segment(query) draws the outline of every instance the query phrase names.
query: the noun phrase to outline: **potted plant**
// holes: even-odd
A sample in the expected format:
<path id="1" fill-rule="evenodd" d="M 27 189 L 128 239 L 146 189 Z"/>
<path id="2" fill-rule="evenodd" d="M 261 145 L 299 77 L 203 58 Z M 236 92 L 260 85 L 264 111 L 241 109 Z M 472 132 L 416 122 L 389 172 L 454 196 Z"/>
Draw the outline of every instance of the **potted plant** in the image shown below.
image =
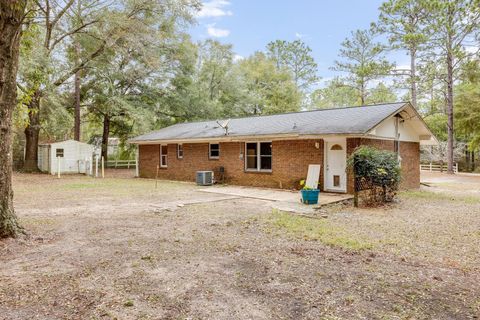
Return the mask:
<path id="1" fill-rule="evenodd" d="M 301 192 L 302 198 L 302 203 L 307 204 L 317 204 L 320 190 L 311 188 L 305 185 L 305 180 L 301 180 L 299 185 L 303 186 L 300 192 Z"/>

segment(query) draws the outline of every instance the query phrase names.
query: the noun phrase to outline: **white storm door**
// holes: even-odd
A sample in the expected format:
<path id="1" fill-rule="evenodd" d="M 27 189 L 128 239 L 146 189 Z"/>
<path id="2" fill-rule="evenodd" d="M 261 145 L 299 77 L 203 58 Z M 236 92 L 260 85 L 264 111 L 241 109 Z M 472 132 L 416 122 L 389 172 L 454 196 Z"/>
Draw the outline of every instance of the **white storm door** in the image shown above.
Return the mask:
<path id="1" fill-rule="evenodd" d="M 346 192 L 347 175 L 346 172 L 346 139 L 341 139 L 343 140 L 327 141 L 325 143 L 325 153 L 326 157 L 325 174 L 325 189 L 333 191 Z"/>

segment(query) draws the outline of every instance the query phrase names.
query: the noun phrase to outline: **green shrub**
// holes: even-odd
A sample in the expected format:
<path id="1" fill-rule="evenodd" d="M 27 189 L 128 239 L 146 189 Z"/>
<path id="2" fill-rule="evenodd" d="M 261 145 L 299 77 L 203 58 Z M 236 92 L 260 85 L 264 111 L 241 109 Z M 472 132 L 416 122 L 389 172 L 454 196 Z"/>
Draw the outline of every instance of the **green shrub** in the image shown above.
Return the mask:
<path id="1" fill-rule="evenodd" d="M 361 146 L 354 151 L 347 161 L 347 167 L 354 172 L 355 180 L 355 187 L 362 186 L 365 188 L 363 195 L 365 201 L 369 204 L 375 204 L 381 202 L 391 201 L 395 195 L 401 180 L 401 172 L 398 159 L 398 155 L 396 153 L 367 146 Z"/>

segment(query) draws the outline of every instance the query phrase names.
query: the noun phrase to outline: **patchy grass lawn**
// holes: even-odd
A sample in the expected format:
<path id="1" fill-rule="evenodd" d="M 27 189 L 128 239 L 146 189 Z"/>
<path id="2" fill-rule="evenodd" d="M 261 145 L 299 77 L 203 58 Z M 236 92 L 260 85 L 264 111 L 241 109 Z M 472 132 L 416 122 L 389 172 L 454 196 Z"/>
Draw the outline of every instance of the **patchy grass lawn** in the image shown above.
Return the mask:
<path id="1" fill-rule="evenodd" d="M 414 198 L 435 201 L 444 201 L 463 202 L 467 204 L 476 204 L 480 203 L 480 196 L 467 195 L 451 194 L 443 192 L 436 192 L 424 190 L 412 190 L 410 191 L 404 191 L 399 194 L 405 198 Z"/>
<path id="2" fill-rule="evenodd" d="M 271 210 L 268 201 L 249 199 L 233 199 L 182 206 L 177 204 L 186 200 L 220 200 L 220 195 L 200 192 L 193 184 L 161 181 L 156 189 L 153 180 L 119 178 L 93 179 L 81 176 L 65 176 L 60 179 L 46 175 L 16 174 L 14 178 L 15 203 L 18 216 L 30 235 L 27 239 L 0 240 L 0 319 L 468 319 L 480 316 L 480 193 L 480 178 L 456 176 L 429 176 L 433 187 L 400 193 L 398 203 L 379 209 L 356 209 L 340 205 L 329 207 L 326 218 L 314 219 Z M 171 203 L 167 210 L 158 209 L 166 203 Z"/>
<path id="3" fill-rule="evenodd" d="M 308 240 L 319 241 L 325 244 L 354 251 L 369 249 L 373 248 L 372 244 L 360 239 L 354 234 L 348 232 L 344 229 L 331 223 L 331 222 L 323 218 L 318 219 L 291 214 L 274 210 L 270 219 L 270 223 L 278 236 L 284 233 L 301 239 Z"/>

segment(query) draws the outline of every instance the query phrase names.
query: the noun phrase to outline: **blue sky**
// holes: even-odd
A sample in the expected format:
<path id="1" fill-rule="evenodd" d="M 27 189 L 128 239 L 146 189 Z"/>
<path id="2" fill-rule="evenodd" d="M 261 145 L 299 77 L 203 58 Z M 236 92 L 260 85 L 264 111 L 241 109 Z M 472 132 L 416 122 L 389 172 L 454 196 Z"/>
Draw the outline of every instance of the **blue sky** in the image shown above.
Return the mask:
<path id="1" fill-rule="evenodd" d="M 378 8 L 383 1 L 375 0 L 285 0 L 205 0 L 202 11 L 197 15 L 197 24 L 191 31 L 193 39 L 198 40 L 213 38 L 225 43 L 233 44 L 235 53 L 240 56 L 245 57 L 258 50 L 263 50 L 268 42 L 279 39 L 291 41 L 300 38 L 308 44 L 313 51 L 313 55 L 318 65 L 319 74 L 324 80 L 328 80 L 337 74 L 329 69 L 337 58 L 341 42 L 354 30 L 368 28 L 371 22 L 375 21 L 378 15 Z M 403 65 L 407 63 L 408 57 L 402 54 L 394 54 L 397 65 Z"/>

